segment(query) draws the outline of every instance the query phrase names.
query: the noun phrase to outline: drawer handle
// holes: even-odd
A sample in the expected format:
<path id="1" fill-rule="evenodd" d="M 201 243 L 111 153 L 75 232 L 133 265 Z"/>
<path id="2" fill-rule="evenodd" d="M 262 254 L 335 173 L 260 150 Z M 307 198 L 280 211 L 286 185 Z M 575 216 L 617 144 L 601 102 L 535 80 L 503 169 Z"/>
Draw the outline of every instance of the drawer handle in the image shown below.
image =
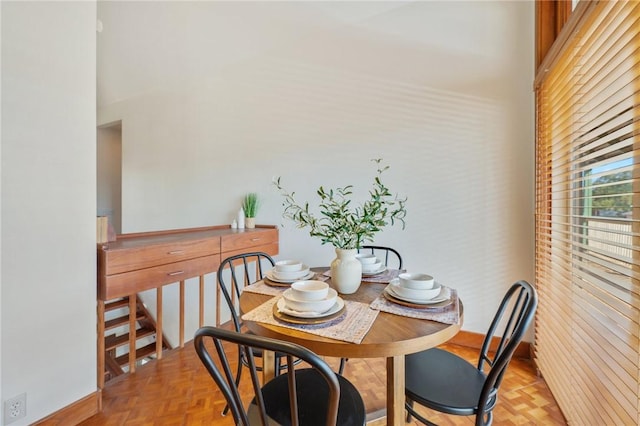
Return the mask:
<path id="1" fill-rule="evenodd" d="M 173 276 L 180 275 L 184 273 L 184 271 L 178 271 L 174 272 L 171 272 L 166 275 L 170 276 Z"/>
<path id="2" fill-rule="evenodd" d="M 170 255 L 179 254 L 183 254 L 184 252 L 184 250 L 177 250 L 175 251 L 171 251 L 167 253 Z"/>
<path id="3" fill-rule="evenodd" d="M 253 242 L 260 241 L 261 238 L 252 238 L 251 241 Z"/>

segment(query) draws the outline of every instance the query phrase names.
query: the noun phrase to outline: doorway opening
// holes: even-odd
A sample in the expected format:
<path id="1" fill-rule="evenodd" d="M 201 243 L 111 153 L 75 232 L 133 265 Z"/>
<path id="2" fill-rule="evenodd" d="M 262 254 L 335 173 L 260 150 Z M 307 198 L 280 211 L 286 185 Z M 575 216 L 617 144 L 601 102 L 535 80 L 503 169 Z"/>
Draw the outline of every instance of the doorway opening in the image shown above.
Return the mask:
<path id="1" fill-rule="evenodd" d="M 97 127 L 97 216 L 107 216 L 117 235 L 122 233 L 121 191 L 122 185 L 122 122 L 118 121 Z"/>

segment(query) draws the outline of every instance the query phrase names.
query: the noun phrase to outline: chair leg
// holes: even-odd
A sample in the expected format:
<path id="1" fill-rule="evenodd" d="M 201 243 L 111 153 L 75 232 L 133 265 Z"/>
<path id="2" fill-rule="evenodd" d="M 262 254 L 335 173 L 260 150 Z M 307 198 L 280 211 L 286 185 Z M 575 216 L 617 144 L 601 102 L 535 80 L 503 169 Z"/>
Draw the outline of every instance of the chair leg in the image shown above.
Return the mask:
<path id="1" fill-rule="evenodd" d="M 411 400 L 406 399 L 405 403 L 406 407 L 407 414 L 405 422 L 406 421 L 407 423 L 411 422 L 412 418 L 413 406 L 414 402 Z"/>
<path id="2" fill-rule="evenodd" d="M 343 375 L 343 373 L 346 363 L 348 360 L 348 358 L 341 358 L 339 367 L 338 374 Z"/>
<path id="3" fill-rule="evenodd" d="M 420 422 L 428 426 L 438 426 L 438 425 L 428 420 L 416 412 L 413 407 L 413 401 L 408 399 L 407 399 L 405 403 L 405 408 L 407 412 L 406 422 L 410 422 L 413 415 L 413 417 L 414 417 Z"/>
<path id="4" fill-rule="evenodd" d="M 478 425 L 487 426 L 492 424 L 493 416 L 492 410 L 487 412 L 480 414 L 482 413 L 480 413 L 476 415 L 476 425 Z"/>

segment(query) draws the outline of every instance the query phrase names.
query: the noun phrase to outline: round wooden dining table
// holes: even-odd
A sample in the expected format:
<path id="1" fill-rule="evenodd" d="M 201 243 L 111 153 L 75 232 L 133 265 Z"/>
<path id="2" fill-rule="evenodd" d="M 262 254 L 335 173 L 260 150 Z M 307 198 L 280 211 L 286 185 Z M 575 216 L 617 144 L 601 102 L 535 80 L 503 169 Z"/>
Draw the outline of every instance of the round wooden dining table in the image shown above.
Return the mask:
<path id="1" fill-rule="evenodd" d="M 289 328 L 252 321 L 243 322 L 249 330 L 257 335 L 279 339 L 299 344 L 322 356 L 345 358 L 373 358 L 382 357 L 386 358 L 386 413 L 387 425 L 404 425 L 404 393 L 405 385 L 404 356 L 440 345 L 453 337 L 460 329 L 463 318 L 462 302 L 460 305 L 460 320 L 458 324 L 450 325 L 433 321 L 411 318 L 384 312 L 380 312 L 372 326 L 360 344 L 328 338 Z M 379 296 L 387 284 L 364 282 L 354 294 L 340 296 L 345 300 L 351 300 L 366 303 L 370 303 Z M 241 312 L 246 313 L 259 306 L 274 296 L 248 292 L 242 292 L 239 302 Z M 274 376 L 273 363 L 268 358 L 263 361 L 265 381 Z M 331 280 L 327 281 L 331 285 Z"/>

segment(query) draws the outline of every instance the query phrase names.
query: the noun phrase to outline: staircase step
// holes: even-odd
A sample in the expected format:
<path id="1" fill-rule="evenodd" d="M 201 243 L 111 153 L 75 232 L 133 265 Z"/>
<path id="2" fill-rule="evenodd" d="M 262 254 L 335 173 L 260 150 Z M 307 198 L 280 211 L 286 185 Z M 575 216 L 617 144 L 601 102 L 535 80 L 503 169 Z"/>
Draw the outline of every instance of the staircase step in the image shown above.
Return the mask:
<path id="1" fill-rule="evenodd" d="M 105 350 L 107 351 L 112 350 L 120 346 L 128 345 L 129 339 L 129 332 L 118 336 L 114 334 L 105 337 Z M 139 339 L 150 336 L 155 334 L 155 329 L 150 328 L 146 327 L 143 327 L 136 330 L 136 339 Z"/>
<path id="2" fill-rule="evenodd" d="M 105 331 L 110 329 L 115 328 L 129 324 L 129 318 L 128 313 L 127 315 L 115 318 L 111 320 L 105 321 Z M 140 312 L 136 312 L 136 322 L 144 319 L 146 315 Z"/>
<path id="3" fill-rule="evenodd" d="M 126 333 L 118 336 L 114 333 L 105 337 L 105 382 L 126 372 L 121 367 L 128 367 L 129 361 L 129 354 L 125 353 L 117 357 L 115 356 L 117 347 L 128 347 L 130 334 Z M 157 336 L 155 321 L 144 305 L 136 296 L 136 343 L 140 342 L 140 339 L 147 338 L 154 336 L 162 339 L 162 350 L 172 349 L 163 336 Z M 105 312 L 120 310 L 128 311 L 130 300 L 128 296 L 105 303 Z M 156 340 L 136 350 L 136 361 L 148 358 L 155 358 L 156 352 Z M 123 315 L 105 322 L 105 331 L 114 329 L 120 327 L 125 327 L 129 325 L 129 314 Z"/>
<path id="4" fill-rule="evenodd" d="M 155 354 L 156 348 L 156 343 L 152 343 L 147 345 L 136 350 L 136 360 L 144 359 L 151 355 Z M 121 366 L 125 366 L 128 365 L 129 359 L 129 353 L 116 357 L 116 363 Z"/>
<path id="5" fill-rule="evenodd" d="M 123 298 L 108 302 L 105 305 L 105 312 L 108 312 L 114 310 L 128 307 L 129 303 L 129 297 L 125 297 Z"/>

